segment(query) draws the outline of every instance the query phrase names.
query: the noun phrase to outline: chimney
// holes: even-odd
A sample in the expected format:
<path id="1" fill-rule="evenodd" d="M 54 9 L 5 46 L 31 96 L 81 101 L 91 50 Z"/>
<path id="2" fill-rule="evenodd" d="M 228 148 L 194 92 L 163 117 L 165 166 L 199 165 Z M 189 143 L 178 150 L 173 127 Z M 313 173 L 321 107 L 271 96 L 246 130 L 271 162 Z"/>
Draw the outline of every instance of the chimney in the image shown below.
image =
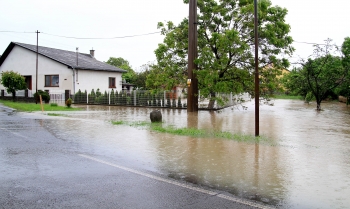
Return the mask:
<path id="1" fill-rule="evenodd" d="M 90 55 L 95 58 L 94 54 L 95 50 L 91 49 L 90 51 Z"/>

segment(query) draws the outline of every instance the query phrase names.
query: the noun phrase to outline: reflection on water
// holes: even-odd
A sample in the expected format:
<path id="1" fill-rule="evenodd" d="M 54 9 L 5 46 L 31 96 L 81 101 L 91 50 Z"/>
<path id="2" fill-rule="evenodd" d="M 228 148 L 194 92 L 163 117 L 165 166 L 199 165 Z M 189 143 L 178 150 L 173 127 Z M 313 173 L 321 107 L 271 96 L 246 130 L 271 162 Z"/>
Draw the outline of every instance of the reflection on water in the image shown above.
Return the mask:
<path id="1" fill-rule="evenodd" d="M 152 132 L 145 128 L 138 128 L 127 126 L 112 126 L 109 121 L 149 121 L 149 115 L 153 108 L 82 106 L 86 111 L 68 113 L 71 119 L 50 119 L 46 121 L 46 126 L 59 138 L 68 142 L 79 151 L 106 157 L 129 166 L 161 173 L 170 177 L 217 189 L 228 191 L 238 196 L 263 202 L 268 204 L 296 208 L 350 208 L 350 119 L 349 115 L 350 109 L 343 104 L 337 103 L 325 103 L 321 106 L 326 110 L 319 113 L 315 111 L 315 105 L 307 105 L 300 101 L 282 100 L 276 100 L 273 107 L 265 105 L 260 107 L 260 133 L 272 140 L 268 143 L 257 144 L 218 139 L 202 138 L 196 138 Z M 242 133 L 254 135 L 254 103 L 247 103 L 248 110 L 232 109 L 228 108 L 219 112 L 212 112 L 206 111 L 187 114 L 186 110 L 161 109 L 165 124 L 174 126 L 227 131 L 234 133 Z"/>

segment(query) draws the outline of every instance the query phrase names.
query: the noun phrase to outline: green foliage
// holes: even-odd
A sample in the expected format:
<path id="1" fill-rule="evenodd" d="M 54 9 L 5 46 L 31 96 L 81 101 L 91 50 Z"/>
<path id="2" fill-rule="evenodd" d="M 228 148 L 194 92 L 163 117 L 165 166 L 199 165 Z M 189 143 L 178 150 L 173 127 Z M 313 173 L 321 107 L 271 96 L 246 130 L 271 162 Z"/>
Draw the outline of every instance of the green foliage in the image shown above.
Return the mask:
<path id="1" fill-rule="evenodd" d="M 329 38 L 324 46 L 316 45 L 314 50 L 313 59 L 311 58 L 304 62 L 300 63 L 302 67 L 296 70 L 293 70 L 284 80 L 285 87 L 296 94 L 299 94 L 305 97 L 306 102 L 308 102 L 312 99 L 315 98 L 317 105 L 317 110 L 321 110 L 321 102 L 329 97 L 337 88 L 343 84 L 348 82 L 348 75 L 349 69 L 344 65 L 343 58 L 338 56 L 334 56 L 338 51 L 336 46 L 332 45 Z"/>
<path id="2" fill-rule="evenodd" d="M 0 100 L 0 104 L 1 103 L 6 106 L 16 109 L 18 111 L 23 111 L 30 112 L 37 111 L 41 111 L 41 105 L 39 104 L 31 103 L 17 102 L 13 102 L 6 100 Z M 62 106 L 52 106 L 49 104 L 43 104 L 44 110 L 47 111 L 71 111 L 82 110 L 78 108 L 69 108 Z"/>
<path id="3" fill-rule="evenodd" d="M 279 95 L 274 95 L 274 98 L 277 99 L 283 99 L 298 100 L 303 100 L 304 98 L 304 97 L 297 95 L 291 95 L 281 94 L 277 94 Z"/>
<path id="4" fill-rule="evenodd" d="M 175 109 L 176 105 L 176 100 L 173 96 L 172 103 L 172 107 L 174 107 Z"/>
<path id="5" fill-rule="evenodd" d="M 221 131 L 210 131 L 202 129 L 190 128 L 177 128 L 173 126 L 163 126 L 162 123 L 152 123 L 139 121 L 130 123 L 131 122 L 121 121 L 112 121 L 111 123 L 114 125 L 127 125 L 135 127 L 146 126 L 148 126 L 150 130 L 155 131 L 160 133 L 164 133 L 183 136 L 187 136 L 199 138 L 212 138 L 232 140 L 238 141 L 251 142 L 260 142 L 267 141 L 269 140 L 263 137 L 255 137 L 251 135 L 233 134 L 229 132 Z"/>
<path id="6" fill-rule="evenodd" d="M 92 89 L 90 94 L 88 95 L 89 99 L 88 100 L 89 104 L 94 104 L 96 96 L 96 94 L 94 90 L 95 89 Z"/>
<path id="7" fill-rule="evenodd" d="M 119 58 L 111 57 L 110 57 L 108 61 L 105 63 L 107 63 L 114 66 L 122 69 L 127 71 L 127 72 L 122 74 L 122 78 L 126 80 L 127 83 L 133 83 L 136 78 L 136 74 L 135 72 L 130 65 L 128 61 L 120 57 Z"/>
<path id="8" fill-rule="evenodd" d="M 346 37 L 343 42 L 341 50 L 343 55 L 342 63 L 343 67 L 347 70 L 346 80 L 341 84 L 337 90 L 339 94 L 339 95 L 347 97 L 347 105 L 350 101 L 350 72 L 349 74 L 350 66 L 350 37 Z"/>
<path id="9" fill-rule="evenodd" d="M 40 100 L 39 95 L 41 95 L 42 99 L 42 101 L 46 102 L 44 103 L 49 103 L 50 99 L 50 96 L 48 92 L 40 90 L 38 90 L 38 92 L 33 95 L 36 101 L 39 102 Z"/>
<path id="10" fill-rule="evenodd" d="M 55 107 L 59 105 L 56 103 L 51 103 L 50 106 Z"/>
<path id="11" fill-rule="evenodd" d="M 254 75 L 252 72 L 254 68 L 254 56 L 252 48 L 254 45 L 254 29 L 253 12 L 254 10 L 253 1 L 229 0 L 222 1 L 210 0 L 199 0 L 198 3 L 198 45 L 198 57 L 195 61 L 198 67 L 195 71 L 198 79 L 201 95 L 207 98 L 211 97 L 215 100 L 213 92 L 233 93 L 236 94 L 244 92 L 254 92 Z M 273 6 L 269 0 L 263 0 L 259 2 L 259 30 L 260 54 L 259 59 L 262 84 L 263 93 L 267 96 L 277 88 L 278 79 L 275 77 L 280 74 L 280 69 L 288 67 L 289 63 L 286 59 L 279 58 L 281 54 L 291 55 L 294 50 L 291 45 L 293 40 L 289 35 L 290 27 L 285 21 L 287 10 L 277 6 Z M 176 26 L 170 21 L 165 24 L 160 22 L 158 26 L 165 37 L 163 43 L 159 44 L 155 52 L 158 64 L 154 66 L 147 77 L 146 83 L 148 88 L 170 89 L 177 85 L 185 85 L 187 78 L 188 30 L 188 19 L 186 18 L 180 24 Z M 264 67 L 274 64 L 274 70 L 267 71 L 263 71 Z"/>
<path id="12" fill-rule="evenodd" d="M 114 89 L 112 89 L 110 93 L 110 100 L 111 104 L 114 104 L 112 105 L 116 104 L 116 96 L 114 92 Z"/>
<path id="13" fill-rule="evenodd" d="M 70 98 L 69 97 L 65 103 L 68 108 L 70 108 L 72 104 L 72 99 Z"/>
<path id="14" fill-rule="evenodd" d="M 49 113 L 46 115 L 51 116 L 66 116 L 64 117 L 68 116 L 64 114 L 53 113 Z"/>
<path id="15" fill-rule="evenodd" d="M 182 97 L 178 97 L 178 103 L 177 105 L 180 109 L 182 107 L 181 98 Z"/>
<path id="16" fill-rule="evenodd" d="M 85 97 L 87 97 L 87 93 L 85 89 L 85 92 L 81 92 L 80 88 L 78 91 L 74 96 L 74 103 L 86 103 L 87 98 Z"/>
<path id="17" fill-rule="evenodd" d="M 6 88 L 7 92 L 7 93 L 11 93 L 13 95 L 13 99 L 15 99 L 15 92 L 19 90 L 23 90 L 27 88 L 26 85 L 25 78 L 18 73 L 13 71 L 5 71 L 1 73 L 1 77 L 0 81 L 2 85 Z"/>
<path id="18" fill-rule="evenodd" d="M 147 64 L 142 65 L 139 72 L 136 72 L 136 74 L 132 83 L 136 86 L 133 86 L 138 89 L 142 89 L 143 90 L 148 89 L 146 85 L 147 76 L 149 75 L 152 66 L 153 65 L 149 63 Z"/>
<path id="19" fill-rule="evenodd" d="M 306 78 L 300 71 L 303 70 L 300 68 L 294 68 L 294 69 L 290 71 L 291 72 L 283 76 L 282 81 L 283 85 L 286 89 L 286 94 L 290 95 L 295 96 L 299 95 L 303 97 L 303 99 L 305 98 L 309 90 L 308 91 L 308 86 Z"/>

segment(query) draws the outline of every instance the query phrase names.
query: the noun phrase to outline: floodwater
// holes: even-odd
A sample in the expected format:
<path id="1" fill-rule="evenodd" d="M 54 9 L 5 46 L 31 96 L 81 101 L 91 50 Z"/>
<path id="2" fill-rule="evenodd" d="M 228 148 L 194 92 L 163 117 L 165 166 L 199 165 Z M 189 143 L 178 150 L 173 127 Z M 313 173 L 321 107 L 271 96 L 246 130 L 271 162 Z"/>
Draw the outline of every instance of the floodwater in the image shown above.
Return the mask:
<path id="1" fill-rule="evenodd" d="M 87 111 L 67 112 L 68 117 L 53 117 L 42 121 L 47 128 L 59 138 L 70 143 L 82 152 L 92 153 L 115 163 L 123 163 L 127 166 L 146 170 L 203 186 L 226 191 L 240 197 L 283 208 L 350 208 L 350 108 L 344 104 L 336 102 L 322 103 L 323 111 L 319 112 L 315 111 L 316 104 L 305 104 L 301 101 L 293 100 L 275 100 L 273 106 L 263 104 L 260 108 L 260 133 L 268 142 L 259 143 L 209 138 L 198 138 L 160 133 L 150 131 L 146 126 L 112 125 L 110 121 L 124 121 L 128 122 L 149 121 L 149 113 L 155 109 L 149 108 L 94 106 L 79 106 Z M 187 114 L 186 110 L 168 109 L 159 109 L 162 113 L 164 124 L 179 127 L 195 127 L 200 129 L 224 131 L 254 135 L 255 131 L 254 105 L 252 101 L 244 104 L 247 108 L 238 107 L 230 108 L 215 112 L 203 111 Z"/>

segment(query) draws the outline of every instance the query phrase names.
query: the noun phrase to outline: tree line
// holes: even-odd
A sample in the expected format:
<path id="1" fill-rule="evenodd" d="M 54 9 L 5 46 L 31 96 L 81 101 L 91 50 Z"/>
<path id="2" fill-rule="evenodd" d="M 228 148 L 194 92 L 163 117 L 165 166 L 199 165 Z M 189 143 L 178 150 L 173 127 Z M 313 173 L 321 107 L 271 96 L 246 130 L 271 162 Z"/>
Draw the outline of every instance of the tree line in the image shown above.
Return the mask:
<path id="1" fill-rule="evenodd" d="M 289 10 L 278 6 L 274 6 L 270 0 L 260 0 L 258 5 L 259 63 L 260 97 L 267 99 L 277 93 L 284 92 L 294 95 L 301 95 L 307 99 L 315 98 L 317 105 L 317 110 L 321 110 L 321 101 L 332 95 L 341 95 L 349 97 L 350 91 L 349 84 L 350 42 L 349 38 L 345 38 L 341 49 L 336 46 L 328 39 L 325 45 L 316 45 L 314 52 L 307 60 L 300 60 L 299 67 L 295 67 L 287 75 L 282 75 L 283 70 L 290 67 L 290 62 L 286 57 L 290 57 L 295 50 L 292 45 L 294 39 L 289 35 L 292 27 L 284 20 Z M 198 68 L 194 70 L 198 80 L 198 86 L 201 92 L 201 96 L 210 99 L 208 108 L 211 109 L 218 100 L 217 92 L 238 94 L 248 92 L 254 98 L 254 74 L 255 62 L 254 51 L 255 47 L 254 38 L 254 5 L 252 0 L 198 0 L 197 7 L 198 15 L 196 24 L 198 28 L 198 56 L 195 62 Z M 187 74 L 188 32 L 188 19 L 186 16 L 177 26 L 171 21 L 158 23 L 158 27 L 164 37 L 163 42 L 155 49 L 156 63 L 143 65 L 140 72 L 135 72 L 126 59 L 110 57 L 107 63 L 128 71 L 121 76 L 125 82 L 133 84 L 137 89 L 154 90 L 170 90 L 178 85 L 186 88 Z M 186 5 L 190 0 L 183 0 Z"/>

